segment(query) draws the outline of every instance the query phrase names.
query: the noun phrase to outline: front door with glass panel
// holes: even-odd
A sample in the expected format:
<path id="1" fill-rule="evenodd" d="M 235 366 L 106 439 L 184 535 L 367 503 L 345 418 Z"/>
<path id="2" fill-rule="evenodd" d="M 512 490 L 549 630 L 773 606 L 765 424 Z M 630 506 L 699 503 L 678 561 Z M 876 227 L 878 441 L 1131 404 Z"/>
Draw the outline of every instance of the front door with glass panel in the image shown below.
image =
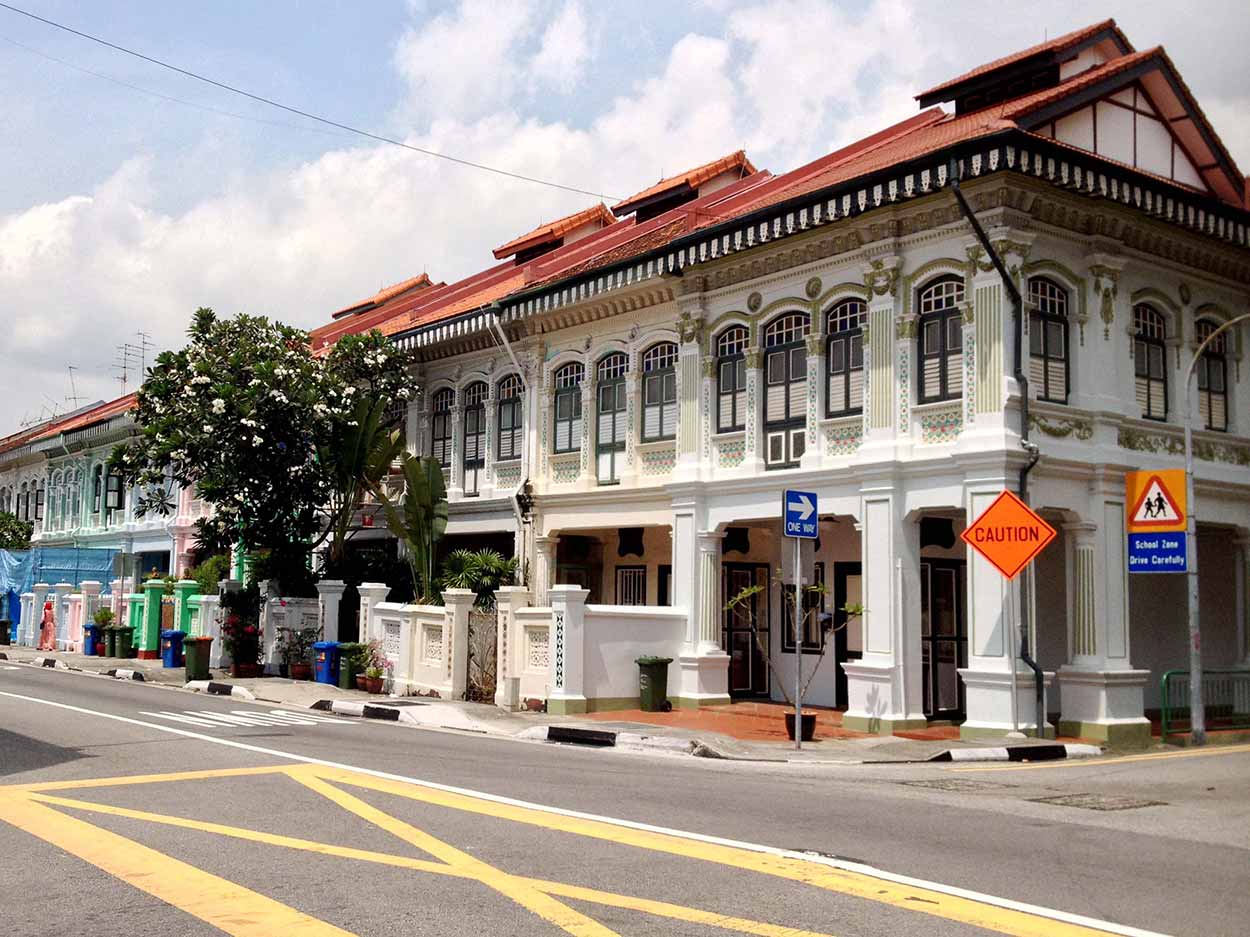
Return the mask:
<path id="1" fill-rule="evenodd" d="M 963 560 L 921 560 L 921 615 L 924 711 L 928 718 L 947 719 L 961 719 L 965 710 L 964 683 L 957 670 L 967 666 L 967 640 L 964 604 L 966 564 Z"/>
<path id="2" fill-rule="evenodd" d="M 727 602 L 746 588 L 753 586 L 762 587 L 758 592 L 745 601 L 722 613 L 722 645 L 730 657 L 729 674 L 729 692 L 734 697 L 768 696 L 768 680 L 767 666 L 759 645 L 769 646 L 769 568 L 767 564 L 725 563 L 722 567 L 722 595 Z"/>

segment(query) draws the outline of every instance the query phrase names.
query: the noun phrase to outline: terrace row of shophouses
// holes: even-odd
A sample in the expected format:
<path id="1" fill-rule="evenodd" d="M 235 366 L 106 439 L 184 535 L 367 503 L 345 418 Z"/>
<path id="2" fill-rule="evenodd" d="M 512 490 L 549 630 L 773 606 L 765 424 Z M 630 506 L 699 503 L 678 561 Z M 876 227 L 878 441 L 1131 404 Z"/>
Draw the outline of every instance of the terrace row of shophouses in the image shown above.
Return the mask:
<path id="1" fill-rule="evenodd" d="M 952 719 L 969 736 L 1035 728 L 1032 673 L 1018 660 L 1016 630 L 1022 586 L 1033 614 L 1033 653 L 1047 673 L 1047 711 L 1062 731 L 1128 743 L 1147 738 L 1161 673 L 1187 663 L 1184 576 L 1126 573 L 1125 472 L 1180 466 L 1185 374 L 1198 343 L 1250 305 L 1247 184 L 1161 48 L 1138 52 L 1111 20 L 1017 53 L 918 95 L 919 115 L 790 172 L 774 176 L 739 151 L 663 181 L 613 206 L 593 205 L 495 248 L 496 266 L 451 284 L 415 277 L 343 310 L 311 335 L 318 352 L 343 335 L 378 327 L 418 355 L 421 391 L 401 413 L 409 447 L 444 464 L 451 506 L 447 546 L 493 546 L 520 557 L 524 584 L 508 606 L 554 609 L 551 628 L 506 631 L 524 645 L 500 650 L 527 690 L 562 711 L 631 707 L 632 658 L 642 652 L 673 656 L 668 693 L 678 706 L 778 697 L 800 659 L 809 669 L 831 642 L 808 702 L 844 708 L 846 726 L 887 733 Z M 1192 397 L 1204 663 L 1250 668 L 1250 376 L 1242 374 L 1247 328 L 1232 327 L 1200 357 Z M 1023 360 L 1038 460 L 1030 475 L 1031 504 L 1060 532 L 1026 577 L 1010 582 L 965 548 L 958 535 L 1004 488 L 1015 489 L 1024 464 L 1010 293 L 950 191 L 956 177 L 1025 301 Z M 839 628 L 826 636 L 814 615 L 795 632 L 786 594 L 796 574 L 778 522 L 784 488 L 817 492 L 821 534 L 799 570 Z M 91 531 L 111 502 L 89 459 L 74 464 L 75 490 L 48 458 L 42 486 L 78 495 L 36 495 L 47 539 L 71 519 Z M 0 497 L 29 497 L 36 480 L 0 475 Z M 752 602 L 726 612 L 725 600 L 750 584 L 764 587 Z M 166 538 L 198 510 L 187 500 Z M 864 617 L 844 623 L 846 603 L 863 603 Z"/>

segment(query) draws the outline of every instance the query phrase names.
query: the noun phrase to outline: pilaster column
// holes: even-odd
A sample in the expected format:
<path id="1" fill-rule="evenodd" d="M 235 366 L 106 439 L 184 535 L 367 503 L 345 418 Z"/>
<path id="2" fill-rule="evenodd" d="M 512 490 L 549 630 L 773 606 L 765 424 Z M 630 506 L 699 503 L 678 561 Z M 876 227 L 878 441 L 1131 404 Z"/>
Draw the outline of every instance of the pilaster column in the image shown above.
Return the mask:
<path id="1" fill-rule="evenodd" d="M 316 585 L 319 597 L 319 613 L 322 639 L 326 641 L 339 641 L 339 613 L 342 596 L 345 590 L 345 584 L 343 580 L 327 579 L 322 579 Z"/>
<path id="2" fill-rule="evenodd" d="M 806 372 L 807 395 L 805 451 L 799 463 L 803 469 L 818 469 L 823 461 L 823 452 L 820 443 L 820 421 L 825 411 L 825 391 L 827 387 L 825 355 L 825 338 L 823 317 L 818 315 L 812 322 L 813 330 L 806 338 Z"/>
<path id="3" fill-rule="evenodd" d="M 676 441 L 677 457 L 674 478 L 678 480 L 694 480 L 699 476 L 701 432 L 705 422 L 701 419 L 700 402 L 704 321 L 703 316 L 705 305 L 703 297 L 699 295 L 679 304 L 681 311 L 678 327 L 680 340 L 678 362 L 676 370 L 677 397 L 679 409 Z"/>
<path id="4" fill-rule="evenodd" d="M 1131 666 L 1123 475 L 1109 471 L 1096 478 L 1091 488 L 1090 520 L 1064 525 L 1072 543 L 1069 570 L 1070 661 L 1057 674 L 1062 687 L 1059 732 L 1110 742 L 1117 747 L 1144 746 L 1150 743 L 1150 724 L 1144 716 L 1144 688 L 1151 673 Z"/>
<path id="5" fill-rule="evenodd" d="M 382 639 L 381 627 L 374 629 L 374 607 L 379 603 L 384 601 L 390 590 L 386 583 L 366 582 L 358 585 L 358 592 L 360 596 L 360 613 L 359 634 L 361 642 L 367 642 Z"/>
<path id="6" fill-rule="evenodd" d="M 460 401 L 460 396 L 458 390 L 455 404 L 451 409 L 451 431 L 452 435 L 451 460 L 447 493 L 449 500 L 455 500 L 463 497 L 463 415 L 464 409 Z"/>
<path id="7" fill-rule="evenodd" d="M 558 715 L 587 712 L 587 700 L 584 694 L 584 624 L 585 604 L 589 591 L 573 585 L 554 585 L 551 591 L 552 623 L 548 712 Z"/>
<path id="8" fill-rule="evenodd" d="M 468 589 L 449 589 L 442 592 L 445 611 L 443 645 L 445 680 L 450 689 L 452 699 L 465 699 L 468 677 L 468 645 L 469 615 L 476 597 L 475 593 Z"/>
<path id="9" fill-rule="evenodd" d="M 618 475 L 623 483 L 627 484 L 641 474 L 641 461 L 638 449 L 641 439 L 641 415 L 642 411 L 641 396 L 641 370 L 634 365 L 636 356 L 630 355 L 631 363 L 625 375 L 626 403 L 626 446 L 623 463 L 618 470 Z M 597 465 L 593 471 L 597 478 Z"/>
<path id="10" fill-rule="evenodd" d="M 495 464 L 497 457 L 497 422 L 498 418 L 497 405 L 497 381 L 491 379 L 488 383 L 488 393 L 484 413 L 485 418 L 484 453 L 483 452 L 484 464 L 482 471 L 480 488 L 484 497 L 492 496 L 495 488 Z"/>
<path id="11" fill-rule="evenodd" d="M 595 450 L 595 441 L 597 437 L 596 377 L 594 364 L 587 361 L 582 389 L 582 417 L 583 431 L 580 452 L 580 461 L 579 478 L 583 486 L 594 486 L 596 479 Z"/>
<path id="12" fill-rule="evenodd" d="M 1086 407 L 1119 412 L 1134 418 L 1141 416 L 1135 398 L 1135 374 L 1133 352 L 1131 302 L 1129 290 L 1121 287 L 1121 276 L 1127 260 L 1113 251 L 1096 251 L 1088 254 L 1092 294 L 1089 299 L 1093 314 L 1086 345 L 1091 348 L 1090 357 L 1098 361 L 1099 367 L 1075 369 L 1073 377 L 1082 388 Z"/>
<path id="13" fill-rule="evenodd" d="M 764 471 L 762 424 L 763 417 L 760 405 L 764 395 L 763 370 L 763 351 L 758 345 L 753 345 L 746 350 L 744 357 L 746 376 L 745 453 L 742 467 L 750 474 Z"/>
<path id="14" fill-rule="evenodd" d="M 428 392 L 422 388 L 417 391 L 409 408 L 410 420 L 415 416 L 415 428 L 406 440 L 408 452 L 415 454 L 429 453 L 430 416 L 429 412 L 430 400 Z"/>
<path id="15" fill-rule="evenodd" d="M 909 401 L 908 364 L 910 357 L 904 334 L 896 336 L 896 323 L 901 264 L 901 259 L 893 255 L 874 259 L 863 269 L 863 279 L 868 295 L 868 305 L 863 335 L 865 362 L 863 441 L 892 444 L 896 429 L 896 403 L 905 423 Z M 901 367 L 901 398 L 896 387 L 895 371 Z M 908 428 L 901 424 L 896 430 L 902 435 Z"/>
<path id="16" fill-rule="evenodd" d="M 721 595 L 721 556 L 722 544 L 725 534 L 721 531 L 705 531 L 698 534 L 699 571 L 698 650 L 700 654 L 722 654 L 721 640 L 723 599 Z"/>
<path id="17" fill-rule="evenodd" d="M 495 705 L 510 711 L 520 708 L 519 667 L 514 658 L 519 643 L 515 622 L 517 609 L 528 607 L 531 595 L 529 590 L 520 586 L 503 586 L 495 592 L 497 619 L 496 652 L 496 682 Z"/>
<path id="18" fill-rule="evenodd" d="M 536 558 L 533 585 L 535 606 L 544 607 L 549 603 L 550 592 L 557 566 L 556 558 L 559 538 L 555 536 L 541 537 L 535 537 Z"/>
<path id="19" fill-rule="evenodd" d="M 860 515 L 861 555 L 863 574 L 863 659 L 841 664 L 847 676 L 847 709 L 843 725 L 851 729 L 882 734 L 926 726 L 927 722 L 923 714 L 920 629 L 919 526 L 905 516 L 904 493 L 890 478 L 867 482 L 861 489 Z"/>
<path id="20" fill-rule="evenodd" d="M 698 415 L 700 439 L 699 452 L 700 471 L 706 477 L 710 477 L 719 470 L 719 460 L 713 449 L 712 441 L 718 429 L 717 394 L 718 360 L 713 352 L 701 357 L 701 375 L 699 395 Z"/>
<path id="21" fill-rule="evenodd" d="M 188 603 L 189 597 L 199 593 L 199 586 L 196 581 L 183 579 L 176 582 L 174 586 L 175 607 L 174 620 L 174 628 L 190 634 L 192 624 L 191 609 Z"/>

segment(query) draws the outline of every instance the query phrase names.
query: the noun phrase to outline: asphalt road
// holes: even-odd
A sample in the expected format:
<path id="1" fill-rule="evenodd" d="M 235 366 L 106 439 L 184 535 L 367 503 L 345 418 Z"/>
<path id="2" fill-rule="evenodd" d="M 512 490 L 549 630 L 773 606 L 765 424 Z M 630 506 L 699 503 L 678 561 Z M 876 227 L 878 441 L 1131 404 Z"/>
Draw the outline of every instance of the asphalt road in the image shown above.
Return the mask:
<path id="1" fill-rule="evenodd" d="M 1250 749 L 1037 766 L 794 766 L 735 763 L 518 742 L 301 713 L 163 688 L 0 663 L 0 926 L 7 935 L 215 934 L 266 935 L 794 934 L 873 935 L 1162 933 L 1203 935 L 1244 934 L 1250 912 Z M 810 851 L 838 859 L 801 859 L 788 851 Z"/>

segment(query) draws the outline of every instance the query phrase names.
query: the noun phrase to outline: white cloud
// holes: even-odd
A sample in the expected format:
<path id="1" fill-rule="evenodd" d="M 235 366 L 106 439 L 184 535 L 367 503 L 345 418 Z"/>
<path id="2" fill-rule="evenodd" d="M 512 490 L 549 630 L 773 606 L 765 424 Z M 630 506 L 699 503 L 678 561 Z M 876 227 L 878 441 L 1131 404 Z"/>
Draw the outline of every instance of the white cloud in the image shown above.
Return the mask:
<path id="1" fill-rule="evenodd" d="M 592 55 L 590 29 L 581 3 L 576 0 L 567 0 L 557 16 L 549 22 L 543 33 L 540 48 L 529 64 L 529 70 L 536 83 L 550 87 L 564 94 L 572 92 L 581 80 L 587 63 Z"/>

